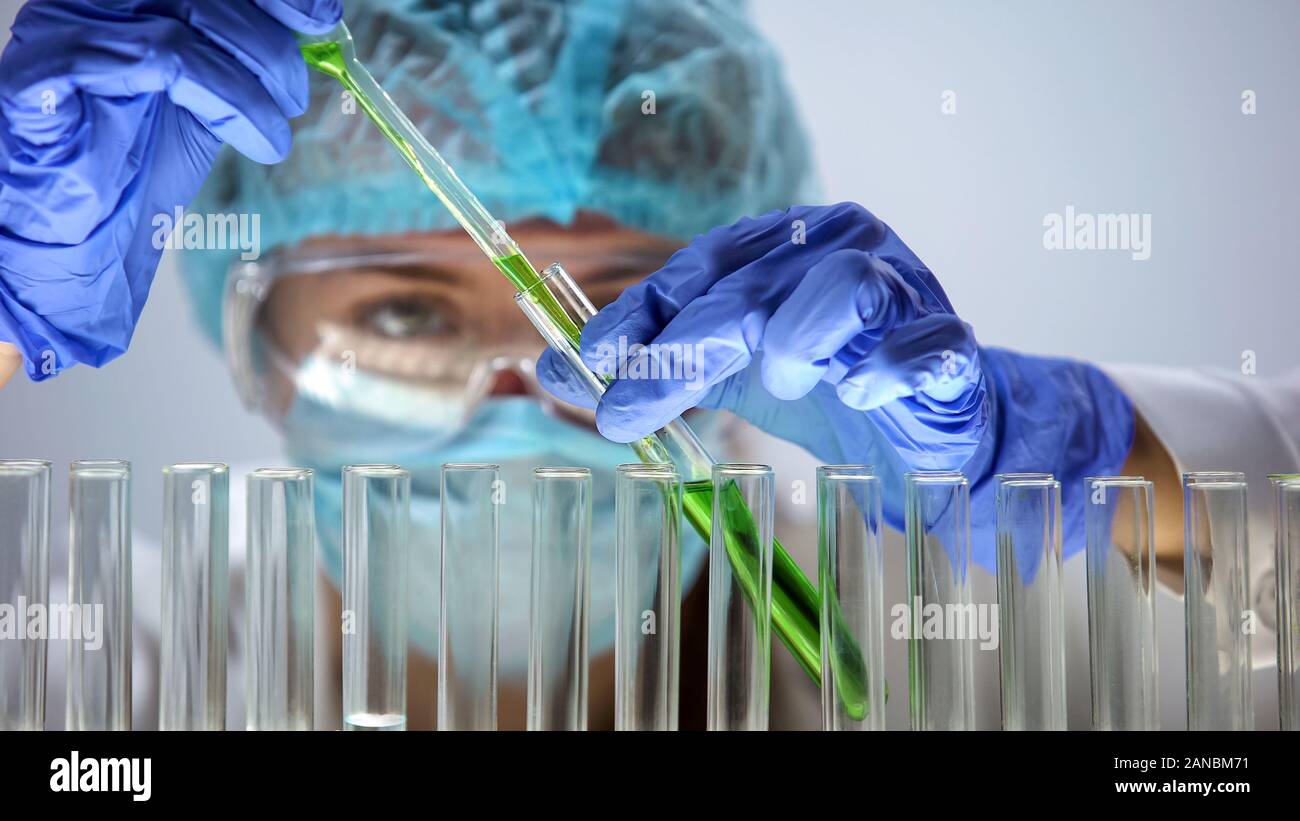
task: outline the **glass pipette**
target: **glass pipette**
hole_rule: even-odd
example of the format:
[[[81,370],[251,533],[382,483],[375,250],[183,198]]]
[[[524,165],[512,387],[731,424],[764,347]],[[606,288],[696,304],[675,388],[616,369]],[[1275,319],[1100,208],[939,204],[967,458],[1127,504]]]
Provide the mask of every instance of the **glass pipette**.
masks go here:
[[[604,391],[605,381],[574,360],[589,302],[565,275],[580,304],[563,304],[523,254],[522,250],[408,119],[357,58],[351,32],[343,22],[324,35],[300,37],[301,49],[307,64],[339,82],[499,270],[536,309],[529,315],[554,347],[581,370],[588,387],[597,397]],[[774,550],[772,614],[775,631],[811,678],[821,684],[818,588],[814,587],[778,542]],[[674,462],[686,480],[688,492],[695,479],[707,484],[713,461],[687,424],[679,417],[658,433],[630,444],[643,462]],[[849,710],[865,710],[864,687],[865,671],[856,647],[841,647],[836,654],[837,684]],[[711,527],[711,493],[700,492],[686,506],[687,519],[707,543]],[[729,553],[735,563],[743,558],[744,522],[728,522],[728,533],[736,532],[737,550]]]

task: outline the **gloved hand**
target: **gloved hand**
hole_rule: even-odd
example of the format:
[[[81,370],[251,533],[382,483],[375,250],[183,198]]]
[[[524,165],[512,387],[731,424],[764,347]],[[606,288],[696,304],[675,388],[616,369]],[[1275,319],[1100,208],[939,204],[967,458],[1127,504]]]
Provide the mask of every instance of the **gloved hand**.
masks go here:
[[[20,10],[0,62],[0,342],[12,342],[23,353],[29,377],[39,381],[79,361],[101,366],[126,350],[161,255],[163,236],[153,219],[189,204],[204,179],[222,142],[263,163],[279,162],[290,150],[289,118],[302,114],[307,105],[307,73],[292,30],[320,34],[335,26],[341,14],[340,0],[33,0]]]
[[[935,277],[889,228],[855,203],[820,207],[796,207],[712,230],[672,257],[665,266],[595,315],[582,331],[581,355],[592,370],[615,377],[596,409],[597,426],[607,438],[627,442],[654,431],[692,406],[729,410],[770,433],[803,446],[824,463],[871,463],[882,477],[887,521],[903,528],[902,473],[915,470],[963,469],[972,484],[972,554],[977,563],[993,568],[993,477],[996,473],[1047,471],[1061,480],[1067,547],[1081,546],[1084,477],[1117,473],[1128,454],[1134,431],[1134,410],[1118,388],[1094,366],[1066,360],[1036,358],[978,346],[970,327],[958,318]],[[592,405],[563,359],[548,351],[537,366],[542,383],[561,399]],[[673,356],[694,355],[701,371],[668,367]],[[632,378],[649,372],[662,378]]]

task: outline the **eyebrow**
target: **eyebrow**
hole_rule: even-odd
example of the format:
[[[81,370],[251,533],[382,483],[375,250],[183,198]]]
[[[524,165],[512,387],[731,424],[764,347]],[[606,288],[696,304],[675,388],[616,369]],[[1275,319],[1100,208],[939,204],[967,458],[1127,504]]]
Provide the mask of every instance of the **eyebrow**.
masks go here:
[[[623,280],[634,276],[643,278],[662,268],[674,251],[649,250],[620,254],[610,260],[594,268],[589,275],[580,278],[584,284],[597,284]]]
[[[295,273],[311,273],[321,271],[344,273],[380,272],[410,279],[434,281],[452,285],[465,283],[469,278],[456,275],[449,268],[435,264],[438,255],[423,251],[389,248],[379,246],[361,253],[333,255],[314,253],[290,261],[288,271]],[[580,281],[590,284],[599,284],[636,277],[644,277],[659,269],[679,249],[648,246],[641,248],[632,248],[599,255],[600,263],[592,268],[590,274],[577,277]],[[483,270],[493,270],[487,260],[482,259]],[[470,254],[466,259],[476,259],[476,255]]]
[[[433,264],[428,255],[405,253],[382,253],[337,257],[320,257],[291,261],[286,273],[306,274],[323,272],[349,274],[382,273],[396,277],[456,284],[464,281],[463,277],[456,276],[447,268]]]
[[[410,263],[412,264],[382,265],[364,265],[345,270],[356,273],[381,273],[391,275],[399,278],[432,281],[454,285],[463,284],[467,278],[457,276],[447,269],[435,265]]]

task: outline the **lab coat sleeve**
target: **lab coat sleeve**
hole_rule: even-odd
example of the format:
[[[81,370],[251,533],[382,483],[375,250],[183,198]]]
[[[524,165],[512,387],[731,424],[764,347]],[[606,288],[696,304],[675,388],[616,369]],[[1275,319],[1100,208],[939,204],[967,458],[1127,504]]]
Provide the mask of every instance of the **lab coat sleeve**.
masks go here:
[[[1227,371],[1119,365],[1103,368],[1127,394],[1173,460],[1177,471],[1226,470],[1242,471],[1247,479],[1250,596],[1262,626],[1251,645],[1255,666],[1273,666],[1276,659],[1275,625],[1273,502],[1268,473],[1300,472],[1300,368],[1276,377]],[[1181,488],[1156,488],[1156,493],[1181,493]]]

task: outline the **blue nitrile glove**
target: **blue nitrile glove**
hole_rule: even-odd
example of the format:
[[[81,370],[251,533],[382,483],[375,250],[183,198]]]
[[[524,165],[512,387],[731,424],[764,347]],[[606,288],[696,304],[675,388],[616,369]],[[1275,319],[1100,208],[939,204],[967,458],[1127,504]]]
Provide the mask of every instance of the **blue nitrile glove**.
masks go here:
[[[777,211],[705,233],[591,319],[582,332],[581,356],[595,371],[616,377],[597,407],[597,426],[607,438],[627,442],[656,430],[692,406],[730,410],[770,433],[801,445],[825,463],[871,463],[882,477],[886,518],[897,529],[903,526],[902,473],[915,470],[961,469],[972,484],[972,553],[978,564],[993,568],[993,475],[1014,472],[1051,472],[1061,481],[1067,551],[1082,546],[1083,477],[1118,473],[1128,453],[1134,432],[1134,413],[1128,399],[1095,367],[1071,360],[1038,358],[978,346],[970,327],[958,318],[935,277],[889,227],[854,203]],[[544,385],[563,400],[592,405],[562,359],[547,351],[537,368]],[[691,372],[691,361],[669,362],[689,354],[702,360],[702,372]]]
[[[126,350],[163,249],[153,220],[191,202],[222,143],[227,142],[252,159],[270,164],[283,158],[291,147],[289,120],[307,107],[307,72],[292,30],[322,34],[336,24],[342,11],[339,0],[33,0],[20,10],[0,62],[0,342],[14,343],[24,355],[28,376],[39,381],[79,361],[99,366]]]

